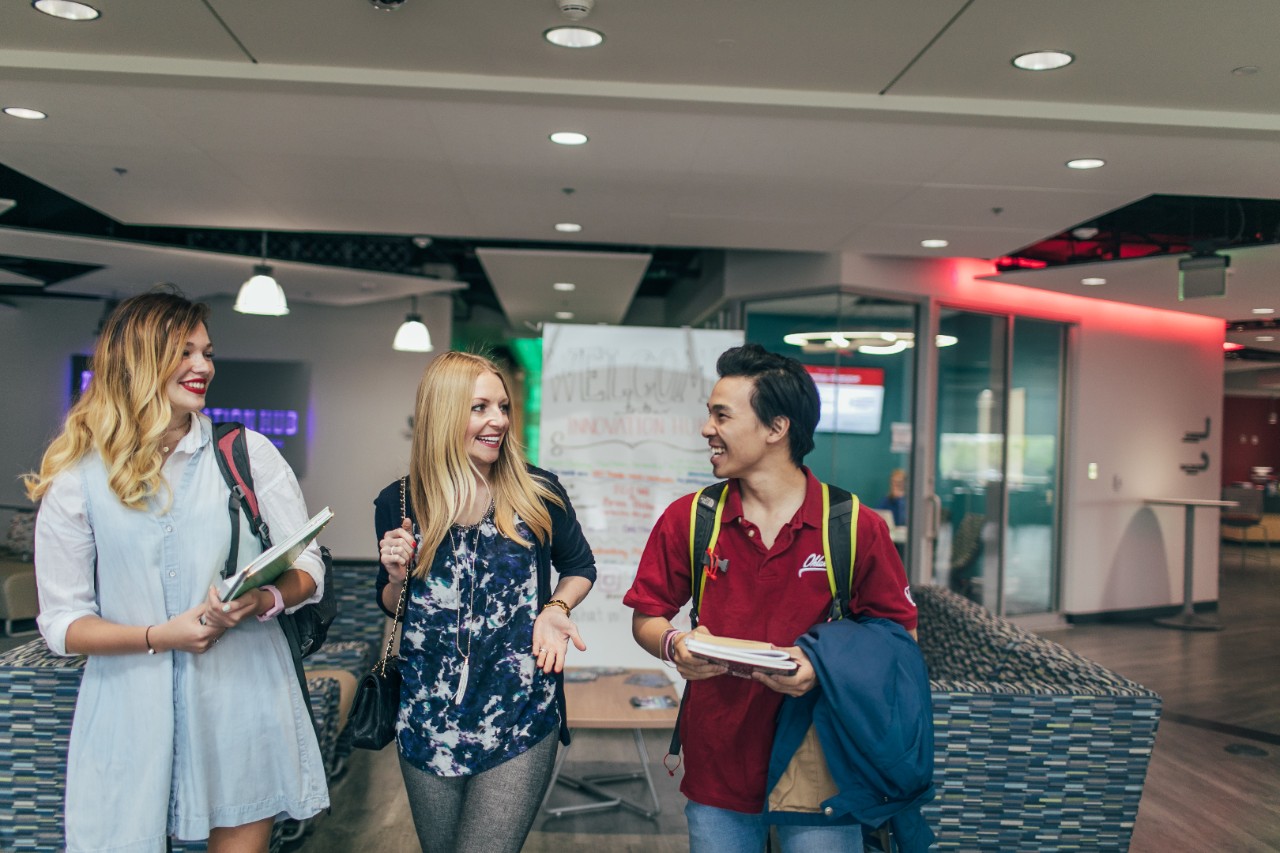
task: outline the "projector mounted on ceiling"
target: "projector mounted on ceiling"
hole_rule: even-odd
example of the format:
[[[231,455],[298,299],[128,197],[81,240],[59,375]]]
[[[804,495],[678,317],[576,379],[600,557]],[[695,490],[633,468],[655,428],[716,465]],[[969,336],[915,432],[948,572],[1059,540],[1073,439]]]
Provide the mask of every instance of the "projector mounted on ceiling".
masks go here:
[[[1226,276],[1230,261],[1230,256],[1209,253],[1197,254],[1179,260],[1179,300],[1184,301],[1188,299],[1226,296]]]

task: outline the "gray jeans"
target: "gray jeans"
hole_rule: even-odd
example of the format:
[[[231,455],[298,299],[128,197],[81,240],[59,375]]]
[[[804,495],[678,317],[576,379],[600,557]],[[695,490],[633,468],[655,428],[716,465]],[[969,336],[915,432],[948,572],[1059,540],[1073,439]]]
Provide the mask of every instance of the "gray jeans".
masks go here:
[[[557,734],[553,732],[526,752],[479,774],[457,777],[436,776],[421,770],[399,757],[417,835],[424,853],[519,853],[531,828],[553,770],[556,754]]]

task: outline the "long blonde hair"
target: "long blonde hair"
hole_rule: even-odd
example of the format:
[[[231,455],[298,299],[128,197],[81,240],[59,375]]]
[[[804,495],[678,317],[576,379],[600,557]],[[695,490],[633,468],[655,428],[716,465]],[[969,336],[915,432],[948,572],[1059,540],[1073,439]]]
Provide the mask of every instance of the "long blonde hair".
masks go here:
[[[39,471],[26,474],[23,479],[29,499],[39,501],[58,474],[72,467],[91,450],[97,450],[107,469],[109,487],[126,506],[142,510],[162,486],[160,442],[173,413],[165,388],[166,381],[180,365],[187,340],[198,325],[207,324],[210,309],[204,303],[192,303],[170,287],[154,289],[121,302],[105,322],[92,358],[93,376],[88,387],[71,408],[60,431],[44,453]]]
[[[477,495],[476,480],[482,476],[467,452],[466,435],[477,378],[486,372],[496,375],[509,395],[509,384],[499,367],[491,360],[475,353],[447,352],[434,359],[424,371],[417,393],[408,490],[413,511],[423,539],[415,575],[422,577],[430,570],[432,557],[453,523],[464,514]],[[494,521],[501,535],[526,547],[534,545],[517,534],[515,515],[525,522],[539,543],[550,541],[552,520],[543,500],[564,504],[546,482],[528,473],[523,452],[516,437],[509,431],[504,437],[487,481],[495,504]]]

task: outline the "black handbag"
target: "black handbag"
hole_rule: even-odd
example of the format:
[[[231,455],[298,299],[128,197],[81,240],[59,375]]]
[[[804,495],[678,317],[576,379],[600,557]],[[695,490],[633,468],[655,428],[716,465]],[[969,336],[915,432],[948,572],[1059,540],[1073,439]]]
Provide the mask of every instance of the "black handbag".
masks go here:
[[[400,701],[401,676],[398,656],[391,655],[391,648],[395,633],[394,629],[383,657],[362,680],[357,688],[350,713],[348,725],[351,731],[353,745],[358,748],[379,750],[394,740]],[[405,598],[402,592],[401,605]]]
[[[358,685],[350,712],[348,725],[351,731],[353,745],[358,748],[379,750],[394,740],[400,701],[401,676],[398,656],[392,653],[404,613],[409,585],[406,578],[396,609],[395,619],[382,657]],[[401,482],[402,519],[405,506],[405,478]]]

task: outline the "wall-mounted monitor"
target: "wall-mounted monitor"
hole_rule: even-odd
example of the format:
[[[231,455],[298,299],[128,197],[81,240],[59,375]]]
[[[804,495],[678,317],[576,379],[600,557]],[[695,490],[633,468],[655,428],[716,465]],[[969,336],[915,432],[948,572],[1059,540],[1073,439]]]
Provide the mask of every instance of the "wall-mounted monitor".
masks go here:
[[[881,430],[884,395],[884,370],[880,368],[854,367],[831,367],[806,365],[805,369],[812,377],[817,387],[821,404],[821,415],[816,431],[831,433],[878,434]]]

